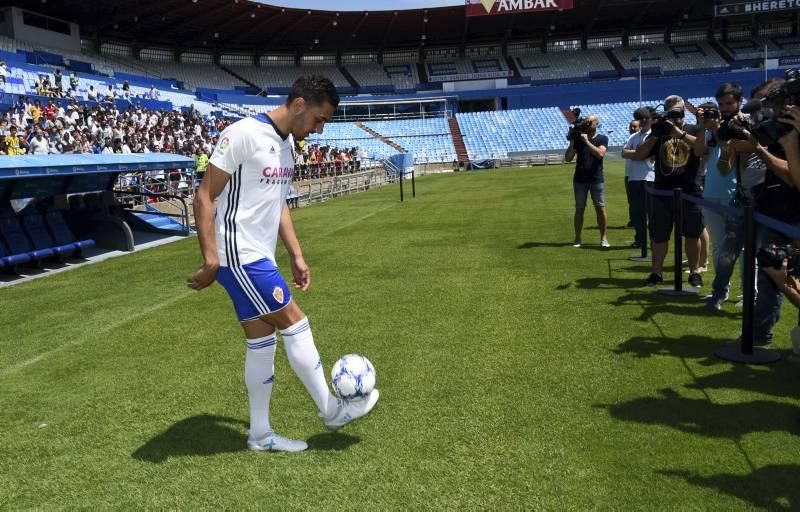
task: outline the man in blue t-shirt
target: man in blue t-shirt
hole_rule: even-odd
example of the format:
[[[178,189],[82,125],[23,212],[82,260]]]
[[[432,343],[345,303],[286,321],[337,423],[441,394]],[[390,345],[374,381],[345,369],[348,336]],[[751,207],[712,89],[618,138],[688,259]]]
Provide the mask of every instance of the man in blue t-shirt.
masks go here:
[[[589,115],[586,119],[588,123],[588,133],[581,133],[577,140],[571,140],[565,154],[565,161],[570,163],[577,154],[577,159],[573,181],[575,200],[575,213],[574,217],[575,239],[573,247],[581,247],[581,235],[587,198],[590,192],[596,210],[598,226],[600,230],[600,246],[606,248],[610,247],[607,237],[607,214],[604,202],[604,185],[603,160],[607,150],[608,138],[597,133],[599,118],[595,115]]]

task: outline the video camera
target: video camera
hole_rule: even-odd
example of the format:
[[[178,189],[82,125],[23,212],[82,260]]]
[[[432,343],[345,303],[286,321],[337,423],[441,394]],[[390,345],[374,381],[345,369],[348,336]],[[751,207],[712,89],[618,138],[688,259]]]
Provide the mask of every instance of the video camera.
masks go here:
[[[780,112],[786,104],[796,104],[800,99],[800,71],[792,69],[785,72],[785,82],[772,89],[762,98],[748,101],[742,109],[743,112],[751,114],[750,127],[750,132],[762,146],[768,146],[774,144],[782,137],[791,132],[793,126],[778,121],[782,116]]]
[[[567,140],[571,142],[576,142],[581,139],[581,134],[588,134],[591,130],[591,121],[585,117],[581,117],[581,109],[577,107],[571,110],[571,111],[575,118],[575,120],[567,135]]]
[[[777,269],[781,269],[784,259],[788,259],[788,274],[794,277],[800,278],[800,248],[790,245],[784,246],[776,246],[761,248],[756,256],[757,263],[759,267],[771,267]]]

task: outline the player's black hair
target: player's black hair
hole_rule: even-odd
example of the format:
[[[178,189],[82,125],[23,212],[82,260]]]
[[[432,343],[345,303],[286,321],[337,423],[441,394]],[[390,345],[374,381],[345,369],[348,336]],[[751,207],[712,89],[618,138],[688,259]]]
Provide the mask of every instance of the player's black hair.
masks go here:
[[[313,105],[319,106],[329,102],[334,108],[338,107],[340,99],[335,86],[328,78],[320,75],[308,75],[299,78],[295,81],[290,91],[286,101],[287,105],[297,98],[302,98],[307,102]]]

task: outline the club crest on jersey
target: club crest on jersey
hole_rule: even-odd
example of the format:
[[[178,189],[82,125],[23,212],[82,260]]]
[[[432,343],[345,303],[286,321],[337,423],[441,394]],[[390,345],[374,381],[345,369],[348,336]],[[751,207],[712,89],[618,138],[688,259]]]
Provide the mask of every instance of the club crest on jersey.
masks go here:
[[[274,146],[271,146],[269,152],[271,154],[275,154],[276,152]]]
[[[276,286],[273,291],[273,297],[277,302],[282,304],[284,299],[284,295],[283,291],[280,287]]]

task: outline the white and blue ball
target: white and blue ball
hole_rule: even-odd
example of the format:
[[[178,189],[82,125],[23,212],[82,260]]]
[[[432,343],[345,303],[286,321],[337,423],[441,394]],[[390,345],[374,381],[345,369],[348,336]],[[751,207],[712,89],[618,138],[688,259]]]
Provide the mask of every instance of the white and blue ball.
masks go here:
[[[331,372],[332,384],[335,393],[341,398],[349,400],[363,397],[367,395],[374,389],[376,381],[376,373],[372,364],[366,357],[356,354],[349,354],[343,356],[334,364]]]

